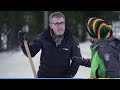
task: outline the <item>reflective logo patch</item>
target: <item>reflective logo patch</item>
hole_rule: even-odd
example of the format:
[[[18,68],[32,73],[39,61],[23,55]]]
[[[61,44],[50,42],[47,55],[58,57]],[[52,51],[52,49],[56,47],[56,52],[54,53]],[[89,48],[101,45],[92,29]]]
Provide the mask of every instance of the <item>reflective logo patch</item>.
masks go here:
[[[61,48],[64,50],[68,51],[70,49],[66,48]]]
[[[104,59],[107,61],[111,60],[110,59],[110,53],[109,55],[108,53],[104,55]]]

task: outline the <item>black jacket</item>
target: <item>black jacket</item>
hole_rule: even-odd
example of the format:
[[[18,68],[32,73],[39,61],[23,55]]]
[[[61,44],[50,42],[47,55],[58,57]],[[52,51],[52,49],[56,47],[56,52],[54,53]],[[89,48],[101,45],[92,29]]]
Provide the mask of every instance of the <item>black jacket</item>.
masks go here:
[[[50,30],[46,30],[46,31],[39,34],[33,41],[29,43],[29,47],[32,58],[33,57],[38,53],[40,49],[42,50],[40,60],[40,64],[39,69],[37,74],[39,78],[42,77],[47,77],[58,78],[63,77],[61,78],[68,77],[74,77],[77,72],[78,69],[80,64],[82,65],[83,63],[82,57],[80,52],[79,43],[75,37],[75,35],[74,37],[70,31],[66,29],[64,34],[64,38],[62,42],[59,46],[60,47],[56,47],[56,45],[53,39],[50,34]],[[25,55],[26,53],[24,46],[22,42],[20,42],[20,44],[24,53]]]

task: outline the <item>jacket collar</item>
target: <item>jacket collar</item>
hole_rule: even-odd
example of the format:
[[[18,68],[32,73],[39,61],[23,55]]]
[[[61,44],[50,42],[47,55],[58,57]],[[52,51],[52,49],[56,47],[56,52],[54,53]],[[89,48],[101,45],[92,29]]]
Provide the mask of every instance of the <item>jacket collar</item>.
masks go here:
[[[95,43],[90,46],[91,48],[95,49],[102,45],[108,45],[109,44],[111,46],[116,47],[114,40],[114,39],[113,35],[112,37],[108,39],[103,41],[104,40],[99,40]]]

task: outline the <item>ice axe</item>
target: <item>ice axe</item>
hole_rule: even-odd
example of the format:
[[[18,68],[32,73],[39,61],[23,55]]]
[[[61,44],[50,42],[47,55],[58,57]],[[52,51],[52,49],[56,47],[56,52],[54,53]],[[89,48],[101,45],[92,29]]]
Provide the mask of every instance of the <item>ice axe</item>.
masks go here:
[[[36,72],[33,61],[32,60],[32,59],[29,48],[27,42],[28,41],[24,39],[24,44],[26,51],[27,55],[29,59],[32,70],[35,78],[37,78]],[[25,25],[22,30],[27,33],[29,30],[29,29],[28,25]]]

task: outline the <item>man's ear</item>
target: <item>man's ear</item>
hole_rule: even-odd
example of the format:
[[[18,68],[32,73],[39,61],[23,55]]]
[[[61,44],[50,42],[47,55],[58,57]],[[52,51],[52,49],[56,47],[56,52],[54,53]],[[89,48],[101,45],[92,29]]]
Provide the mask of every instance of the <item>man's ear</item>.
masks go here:
[[[49,26],[52,30],[52,26],[49,22]]]

